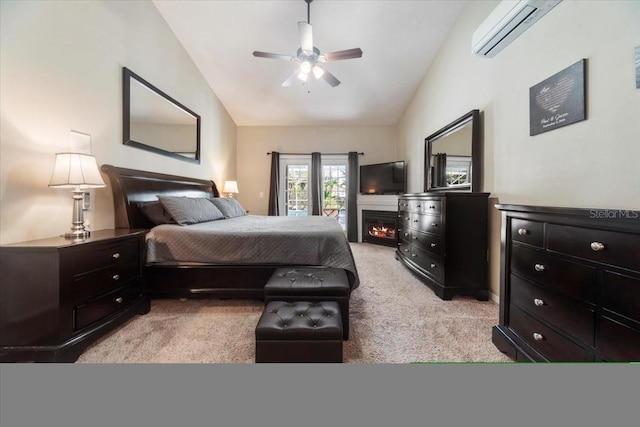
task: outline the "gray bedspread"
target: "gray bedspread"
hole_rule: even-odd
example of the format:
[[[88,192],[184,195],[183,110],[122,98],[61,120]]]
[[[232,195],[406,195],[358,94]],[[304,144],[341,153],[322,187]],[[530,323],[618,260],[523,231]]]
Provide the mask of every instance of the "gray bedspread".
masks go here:
[[[212,221],[185,226],[173,225],[160,225],[153,228],[147,235],[147,263],[165,263],[188,262],[212,264],[268,264],[313,265],[326,266],[345,269],[349,273],[352,291],[359,285],[359,277],[349,243],[344,232],[335,218],[316,216],[294,217],[246,215],[234,218]]]

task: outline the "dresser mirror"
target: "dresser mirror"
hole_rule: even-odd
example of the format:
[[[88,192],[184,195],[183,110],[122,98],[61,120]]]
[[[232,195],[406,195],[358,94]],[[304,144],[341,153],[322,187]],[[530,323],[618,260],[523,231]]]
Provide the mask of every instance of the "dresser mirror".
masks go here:
[[[200,163],[200,116],[196,114],[124,66],[123,71],[123,144],[135,147],[178,159],[195,163]]]
[[[426,138],[425,143],[425,158],[424,191],[448,191],[481,192],[481,145],[480,114],[479,110],[472,110]]]

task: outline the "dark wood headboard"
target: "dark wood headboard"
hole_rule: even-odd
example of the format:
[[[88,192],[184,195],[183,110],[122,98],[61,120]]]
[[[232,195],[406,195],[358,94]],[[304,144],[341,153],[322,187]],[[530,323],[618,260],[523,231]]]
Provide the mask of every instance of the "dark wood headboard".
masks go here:
[[[111,185],[114,201],[115,228],[151,228],[155,225],[149,221],[138,208],[136,203],[157,200],[157,195],[197,197],[220,197],[216,184],[212,181],[123,168],[105,164],[100,168],[108,177]]]

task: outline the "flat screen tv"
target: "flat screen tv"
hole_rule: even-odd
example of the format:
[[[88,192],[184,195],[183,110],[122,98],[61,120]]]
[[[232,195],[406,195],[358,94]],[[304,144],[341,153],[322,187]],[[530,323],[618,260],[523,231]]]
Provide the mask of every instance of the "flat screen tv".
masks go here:
[[[378,164],[364,165],[360,165],[360,194],[398,194],[406,192],[406,186],[405,161],[396,161],[394,162],[382,163]]]

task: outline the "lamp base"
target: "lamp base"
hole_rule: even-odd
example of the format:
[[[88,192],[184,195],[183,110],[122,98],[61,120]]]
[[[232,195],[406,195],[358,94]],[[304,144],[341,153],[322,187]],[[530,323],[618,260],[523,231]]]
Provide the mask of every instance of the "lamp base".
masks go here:
[[[90,237],[90,231],[86,230],[77,230],[67,233],[63,234],[62,237],[73,240],[82,240],[86,239]]]

